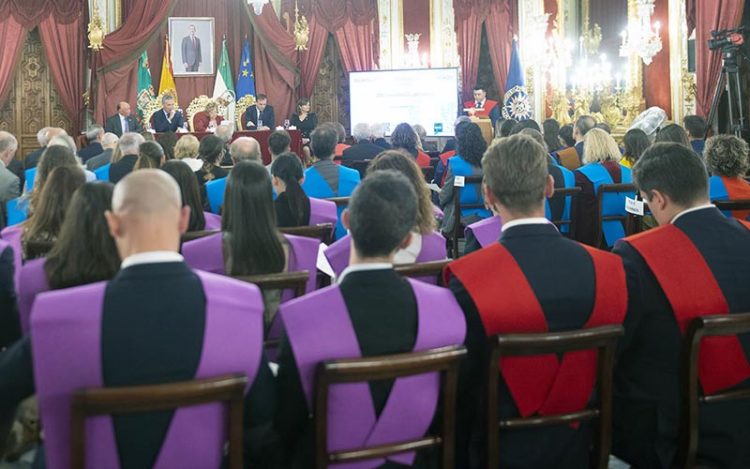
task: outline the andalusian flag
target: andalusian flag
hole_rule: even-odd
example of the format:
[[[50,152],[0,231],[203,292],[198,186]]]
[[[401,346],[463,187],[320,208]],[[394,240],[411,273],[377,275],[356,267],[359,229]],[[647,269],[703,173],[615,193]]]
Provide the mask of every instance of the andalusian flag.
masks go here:
[[[152,83],[152,78],[150,72],[147,51],[144,50],[139,60],[138,90],[137,99],[137,113],[142,121],[144,114],[150,103],[154,98],[154,91]]]
[[[159,90],[159,95],[162,96],[168,94],[174,97],[175,107],[178,108],[178,99],[176,90],[176,86],[173,75],[173,71],[170,54],[169,40],[167,36],[166,40],[166,44],[163,56],[163,60],[161,74]]]
[[[222,50],[217,71],[213,95],[213,97],[221,105],[226,107],[228,116],[223,116],[228,120],[235,121],[235,95],[231,69],[226,44],[226,39],[224,39],[222,45]]]

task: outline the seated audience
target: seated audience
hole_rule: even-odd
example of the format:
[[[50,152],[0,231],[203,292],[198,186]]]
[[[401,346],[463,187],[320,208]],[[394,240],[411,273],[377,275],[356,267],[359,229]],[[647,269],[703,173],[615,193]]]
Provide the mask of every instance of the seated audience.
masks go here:
[[[570,170],[574,170],[584,164],[584,141],[585,135],[591,130],[595,128],[596,123],[593,117],[589,116],[581,116],[576,121],[573,127],[573,137],[575,144],[571,147],[558,151],[554,156],[558,160],[559,164]]]
[[[112,159],[114,151],[118,144],[119,138],[116,134],[107,132],[102,138],[102,145],[103,151],[99,154],[89,159],[86,163],[86,169],[90,171],[94,171],[97,169],[110,163]]]
[[[583,189],[576,200],[574,208],[574,216],[576,221],[573,234],[575,239],[591,246],[595,245],[599,230],[602,230],[602,243],[604,247],[611,247],[619,239],[625,236],[623,224],[618,220],[602,222],[601,227],[597,226],[598,212],[598,206],[597,199],[599,187],[604,184],[632,183],[631,170],[619,163],[622,157],[616,142],[613,138],[601,129],[593,129],[586,133],[583,165],[575,171],[575,184]],[[602,206],[604,215],[610,215],[625,214],[625,195],[613,193],[605,195]]]
[[[41,148],[27,155],[24,159],[24,169],[30,169],[36,167],[38,164],[44,151],[53,138],[59,135],[68,135],[64,129],[57,127],[46,127],[37,132],[37,138]],[[40,135],[44,133],[43,137]]]
[[[228,171],[220,167],[219,163],[222,159],[225,152],[223,140],[213,135],[209,135],[201,140],[199,146],[199,157],[203,162],[203,166],[199,170],[195,172],[197,178],[200,185],[204,186],[206,182],[226,177],[228,173]]]
[[[270,172],[273,161],[280,155],[291,151],[290,145],[291,143],[291,138],[289,134],[286,130],[276,130],[269,135],[268,142],[269,152],[271,156],[271,162],[266,167]]]
[[[175,180],[180,188],[182,204],[190,208],[190,217],[187,231],[218,230],[221,226],[221,216],[203,210],[202,202],[198,183],[194,174],[187,165],[177,160],[173,161],[168,161],[161,166],[161,169],[171,175]]]
[[[440,229],[442,233],[450,233],[454,228],[454,199],[455,193],[454,182],[455,176],[482,176],[481,159],[487,148],[486,143],[477,124],[470,122],[459,124],[456,130],[457,148],[457,155],[448,160],[447,176],[439,196],[440,207],[445,214]],[[475,204],[482,203],[481,184],[474,183],[465,185],[461,190],[461,204]],[[465,226],[478,220],[492,216],[490,212],[483,208],[462,209],[460,216],[460,223]]]
[[[227,179],[226,192],[222,213],[222,232],[182,244],[182,250],[186,261],[191,267],[211,272],[233,276],[253,275],[305,270],[315,273],[319,240],[281,234],[277,228],[272,195],[271,179],[263,166],[255,162],[242,161],[237,163]],[[315,277],[314,273],[307,284],[310,291],[315,287]],[[267,323],[273,318],[267,317]]]
[[[371,132],[369,125],[365,123],[360,123],[355,125],[352,131],[352,136],[355,142],[352,146],[343,151],[343,162],[370,160],[383,151],[382,147],[370,142]]]
[[[682,144],[692,149],[687,133],[684,128],[683,128],[677,124],[670,124],[659,129],[655,138],[655,143],[668,143],[670,142]]]
[[[8,165],[14,160],[18,145],[16,138],[8,132],[0,131],[0,208],[0,213],[5,213],[5,206],[7,202],[20,196],[22,189],[19,177],[13,173],[8,169]],[[0,225],[4,226],[4,220]]]
[[[573,136],[574,126],[571,124],[567,124],[560,127],[558,134],[558,138],[560,149],[563,149],[575,146],[576,142]]]
[[[138,159],[140,145],[146,141],[142,135],[131,132],[123,134],[118,143],[117,150],[113,155],[109,173],[109,180],[115,184],[132,171]]]
[[[196,113],[196,114],[193,118],[193,126],[195,132],[214,132],[224,119],[221,115],[218,114],[218,106],[216,102],[210,101],[205,107],[204,111]]]
[[[628,168],[632,168],[636,163],[640,157],[648,148],[651,144],[651,140],[643,130],[635,128],[627,131],[624,137],[624,148],[623,157],[621,161],[622,165]]]
[[[343,157],[343,152],[351,146],[345,143],[346,139],[346,129],[340,122],[336,122],[332,124],[335,126],[337,133],[337,143],[334,154],[334,158],[339,160]]]
[[[560,124],[555,118],[548,118],[542,123],[543,134],[545,145],[549,153],[555,152],[561,149],[561,147],[558,136],[560,131]]]
[[[69,205],[75,191],[86,182],[82,169],[69,165],[56,168],[50,173],[31,216],[24,224],[23,234],[21,240],[24,260],[35,257],[29,250],[29,242],[55,242],[67,213]]]
[[[517,120],[510,118],[512,119],[501,119],[496,122],[495,129],[495,138],[504,138],[510,136],[512,128],[517,124]]]
[[[709,195],[711,201],[734,200],[750,200],[750,185],[745,179],[750,165],[748,144],[740,138],[730,134],[722,134],[710,138],[706,141],[704,154],[706,163],[709,171],[712,175],[709,180]],[[747,220],[750,214],[750,210],[733,211],[732,216],[742,220]]]
[[[119,270],[120,261],[114,241],[109,233],[104,213],[111,209],[113,185],[106,183],[88,183],[81,186],[73,193],[56,241],[52,249],[44,259],[37,259],[26,263],[21,270],[19,286],[19,308],[23,333],[29,333],[29,317],[34,300],[37,295],[46,291],[67,288],[111,279]]]
[[[15,267],[13,247],[6,241],[0,238],[0,350],[4,349],[20,337],[19,317],[15,281]]]
[[[526,135],[514,135],[491,147],[482,160],[485,182],[484,195],[488,205],[502,217],[504,223],[499,242],[449,264],[446,273],[450,286],[466,316],[467,325],[465,379],[459,388],[458,407],[457,455],[465,455],[470,440],[478,442],[476,457],[482,462],[486,445],[486,421],[483,410],[489,352],[487,337],[506,333],[564,331],[623,322],[627,304],[626,282],[622,262],[616,256],[583,246],[562,236],[544,217],[544,199],[553,193],[553,182],[548,172],[548,156],[545,148]],[[549,356],[536,356],[517,361],[507,360],[500,365],[501,381],[497,405],[500,418],[528,417],[544,413],[552,400],[560,412],[579,411],[591,397],[594,390],[594,380],[586,380],[577,388],[541,385],[565,379],[579,380],[594,370],[579,362],[578,366],[564,369],[549,365],[550,360],[557,364],[557,359]],[[592,424],[587,420],[576,425],[562,424],[526,430],[501,429],[499,445],[501,468],[589,468],[589,453],[592,442]],[[485,461],[475,467],[486,467]],[[531,388],[540,392],[527,392]]]
[[[176,145],[177,141],[177,134],[173,132],[168,132],[160,135],[157,143],[162,147],[164,153],[165,161],[169,161],[175,158],[174,153],[174,149]]]
[[[163,149],[159,143],[155,142],[144,142],[139,147],[139,156],[133,170],[146,169],[159,169],[165,161],[165,157]]]
[[[433,181],[442,188],[447,172],[445,171],[448,165],[448,160],[452,157],[456,155],[456,151],[457,145],[456,138],[451,138],[446,145],[442,152],[439,156],[439,160],[435,169]],[[459,116],[454,123],[454,136],[456,134],[459,124],[466,122],[471,122],[471,119],[467,116]]]
[[[634,182],[661,227],[621,240],[613,250],[622,257],[627,271],[629,304],[620,354],[615,370],[613,454],[635,467],[671,468],[676,450],[681,416],[684,412],[681,397],[683,391],[682,364],[683,334],[692,319],[706,315],[750,312],[750,225],[725,217],[708,200],[708,174],[701,158],[688,146],[672,143],[659,143],[647,149],[633,169]],[[750,404],[741,400],[700,406],[700,419],[696,467],[744,468],[750,459],[747,424],[750,419]],[[704,395],[709,395],[738,386],[746,387],[750,382],[747,351],[750,347],[747,335],[702,341],[698,379]]]
[[[446,240],[440,233],[436,232],[436,222],[430,195],[430,191],[419,168],[410,156],[402,150],[386,150],[376,157],[368,167],[367,177],[384,170],[396,171],[406,176],[412,185],[416,195],[418,208],[415,224],[412,230],[411,237],[409,244],[398,249],[394,256],[394,264],[405,264],[446,259]],[[351,236],[347,235],[333,243],[324,253],[335,274],[340,275],[349,264],[351,249]]]
[[[277,227],[290,227],[305,226],[310,224],[311,206],[311,201],[302,189],[301,184],[304,179],[304,172],[299,158],[294,153],[283,153],[274,160],[271,168],[272,184],[277,196],[274,202],[277,223]]]
[[[596,124],[595,128],[597,128],[602,130],[611,135],[612,133],[611,127],[605,122],[600,122]]]
[[[48,178],[54,169],[63,166],[72,166],[79,167],[73,152],[66,146],[48,145],[37,167],[37,171],[29,203],[29,211],[32,215],[39,202]]]
[[[192,171],[195,172],[199,171],[203,165],[203,161],[198,157],[200,141],[194,135],[183,135],[177,142],[174,149],[175,159],[182,161],[187,164]]]
[[[232,163],[233,165],[238,162],[247,160],[262,164],[262,157],[260,145],[258,141],[251,137],[240,137],[232,143],[230,148]]]
[[[115,189],[110,212],[105,213],[123,263],[113,280],[39,295],[34,304],[30,336],[25,337],[0,357],[0,415],[5,415],[21,400],[36,391],[44,425],[46,461],[70,461],[69,408],[72,393],[81,388],[162,384],[242,372],[250,380],[245,402],[245,459],[251,466],[280,467],[264,459],[272,442],[269,421],[275,410],[274,380],[262,350],[262,301],[258,289],[253,285],[189,269],[177,251],[189,217],[188,208],[181,208],[179,189],[173,179],[161,171],[143,170],[126,177]],[[97,419],[87,436],[88,445],[98,448],[96,459],[87,460],[92,467],[148,467],[165,465],[207,467],[221,466],[224,445],[218,432],[224,415],[224,407],[201,407],[169,412],[151,412]],[[188,427],[190,440],[177,436]],[[64,377],[55,371],[65,369]]]
[[[392,268],[394,254],[399,248],[407,245],[417,218],[418,204],[412,185],[404,176],[391,171],[377,171],[366,178],[355,192],[343,218],[352,235],[352,265],[345,270],[335,285],[284,304],[281,309],[286,335],[281,344],[277,385],[279,402],[275,422],[281,437],[286,459],[284,467],[307,468],[312,460],[314,431],[310,416],[313,408],[314,373],[320,359],[357,358],[415,351],[415,343],[421,348],[447,346],[460,343],[464,338],[465,324],[454,298],[444,289],[399,276]],[[329,402],[328,426],[329,442],[343,448],[356,448],[366,444],[374,428],[389,428],[388,437],[398,441],[420,437],[430,429],[437,404],[436,380],[425,382],[418,378],[409,378],[413,387],[407,392],[397,391],[403,383],[394,386],[394,380],[383,380],[360,386],[336,386]],[[415,457],[408,454],[389,457],[384,463],[368,461],[366,467],[428,467],[428,455],[422,452]],[[408,409],[412,412],[402,412],[397,409]]]
[[[686,131],[692,148],[699,156],[703,156],[705,144],[705,139],[708,128],[707,122],[703,117],[695,115],[689,115],[684,118],[684,126]]]
[[[77,153],[82,163],[86,163],[91,158],[100,154],[104,151],[102,141],[104,134],[104,129],[100,125],[94,124],[87,130],[86,134],[87,146],[77,151]]]
[[[391,144],[394,149],[402,149],[412,156],[420,167],[430,167],[430,157],[419,148],[420,142],[418,136],[412,127],[406,123],[399,123],[396,127],[391,135]]]
[[[222,140],[224,147],[225,153],[223,158],[220,163],[220,165],[225,166],[229,166],[233,164],[231,159],[230,148],[229,148],[233,138],[234,132],[234,125],[229,122],[224,122],[217,127],[214,135]]]
[[[424,126],[420,124],[414,124],[413,128],[418,137],[419,141],[418,149],[424,152],[433,151],[437,151],[437,143],[427,141],[427,132]]]
[[[312,166],[305,170],[305,177],[302,187],[308,197],[320,198],[341,197],[350,196],[354,189],[360,181],[360,175],[357,170],[337,165],[332,162],[333,155],[337,139],[336,129],[327,124],[325,124],[314,130],[311,136],[311,144],[312,150],[317,160]],[[336,231],[337,238],[344,236],[345,230],[339,219]],[[343,210],[339,209],[339,216]]]
[[[391,149],[392,147],[390,143],[385,139],[386,130],[389,126],[389,124],[381,123],[373,124],[371,128],[372,138],[374,144],[379,146],[384,149]]]
[[[520,133],[525,129],[529,129],[537,131],[541,134],[542,130],[538,123],[532,119],[526,119],[520,121],[515,124],[511,130],[510,135],[514,135]]]

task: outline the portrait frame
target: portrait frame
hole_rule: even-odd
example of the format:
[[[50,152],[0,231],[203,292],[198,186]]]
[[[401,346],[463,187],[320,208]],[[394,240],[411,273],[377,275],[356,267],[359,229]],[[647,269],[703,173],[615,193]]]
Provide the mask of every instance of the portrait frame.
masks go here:
[[[213,76],[215,72],[215,19],[211,17],[168,17],[168,32],[170,40],[170,58],[174,77],[205,76]],[[193,25],[195,29],[195,40],[191,40],[190,30]]]

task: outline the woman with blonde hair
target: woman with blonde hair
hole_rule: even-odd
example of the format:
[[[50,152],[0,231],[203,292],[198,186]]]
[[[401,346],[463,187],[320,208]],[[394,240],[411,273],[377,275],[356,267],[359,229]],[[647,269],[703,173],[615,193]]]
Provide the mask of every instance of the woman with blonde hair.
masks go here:
[[[199,148],[200,142],[194,135],[184,135],[178,139],[174,149],[174,153],[175,159],[179,160],[185,163],[195,172],[201,169],[203,165],[203,161],[197,157],[199,153]]]
[[[584,140],[583,166],[574,171],[576,183],[582,190],[575,203],[573,216],[576,221],[573,235],[577,241],[597,247],[611,248],[617,240],[625,236],[624,225],[617,220],[600,223],[598,209],[598,194],[600,186],[604,184],[632,183],[632,174],[630,169],[620,164],[622,156],[615,140],[603,130],[596,128],[586,133]],[[625,215],[625,197],[634,193],[606,193],[602,201],[602,216]]]
[[[205,111],[196,113],[193,122],[195,132],[202,132],[213,131],[221,124],[224,119],[221,115],[218,114],[218,104],[211,100],[205,107]]]
[[[401,248],[396,253],[394,260],[395,264],[404,264],[418,262],[425,262],[445,259],[447,255],[446,250],[446,239],[436,230],[435,209],[431,201],[430,190],[425,181],[421,170],[410,154],[403,150],[388,150],[379,154],[368,166],[367,175],[380,171],[393,171],[403,174],[413,184],[418,200],[418,208],[417,217],[409,245]],[[348,234],[331,245],[324,253],[334,272],[338,275],[349,265],[351,246],[351,239]]]

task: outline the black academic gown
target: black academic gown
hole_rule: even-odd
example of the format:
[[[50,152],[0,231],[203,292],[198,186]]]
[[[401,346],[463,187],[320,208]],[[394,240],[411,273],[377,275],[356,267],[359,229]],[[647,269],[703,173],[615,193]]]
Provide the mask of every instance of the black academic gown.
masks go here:
[[[623,258],[628,280],[629,306],[625,323],[625,335],[615,373],[614,431],[613,454],[640,467],[669,468],[674,454],[679,422],[679,373],[682,338],[670,305],[655,277],[641,255],[625,240],[615,244],[614,252]],[[728,303],[731,313],[750,312],[750,232],[733,219],[726,218],[714,207],[681,215],[673,224],[688,236],[706,261]],[[711,467],[750,468],[750,402],[736,401],[701,408],[699,463],[708,463]],[[739,336],[746,355],[750,357],[750,337]]]
[[[182,262],[135,265],[121,270],[107,286],[103,302],[102,323],[102,375],[105,386],[127,386],[165,383],[193,379],[198,368],[203,343],[206,298],[200,279]],[[263,354],[258,373],[245,399],[245,439],[246,459],[262,467],[275,468],[276,440],[271,425],[275,404],[273,377]],[[136,468],[151,467],[156,459],[174,412],[164,411],[113,417],[115,435],[122,468]],[[34,392],[30,340],[28,335],[0,356],[0,416]]]
[[[416,299],[409,284],[391,269],[382,269],[348,273],[339,286],[349,313],[363,356],[368,356],[409,352],[413,351],[417,330],[417,310]],[[277,409],[275,422],[288,456],[287,467],[300,468],[309,468],[313,457],[313,443],[314,431],[302,388],[297,367],[288,342],[285,337],[280,347],[278,380],[278,402],[284,402]],[[379,415],[385,406],[393,381],[370,382],[370,389],[376,411]],[[423,468],[434,467],[434,454],[420,451],[412,467]],[[379,469],[403,468],[407,467],[390,461]]]
[[[11,247],[7,247],[0,252],[0,349],[4,348],[12,343],[20,337],[20,332],[19,315],[17,307],[17,298],[14,283],[14,272],[13,251]]]
[[[525,275],[543,310],[550,331],[562,331],[582,328],[592,312],[595,294],[594,269],[590,255],[578,244],[562,236],[552,224],[535,224],[512,227],[501,233],[500,241],[514,258]],[[466,315],[467,325],[466,344],[468,355],[462,366],[460,378],[458,409],[457,448],[458,467],[486,467],[485,456],[486,439],[485,420],[486,364],[489,352],[486,333],[476,306],[465,288],[454,276],[448,284]],[[588,467],[588,449],[591,439],[590,426],[584,422],[578,431],[564,425],[531,430],[500,431],[500,460],[502,468],[565,468],[576,469]],[[498,404],[499,416],[503,418],[518,417],[519,413],[506,385],[501,379]],[[497,279],[497,288],[503,290],[503,279]],[[467,457],[473,463],[468,466]]]

